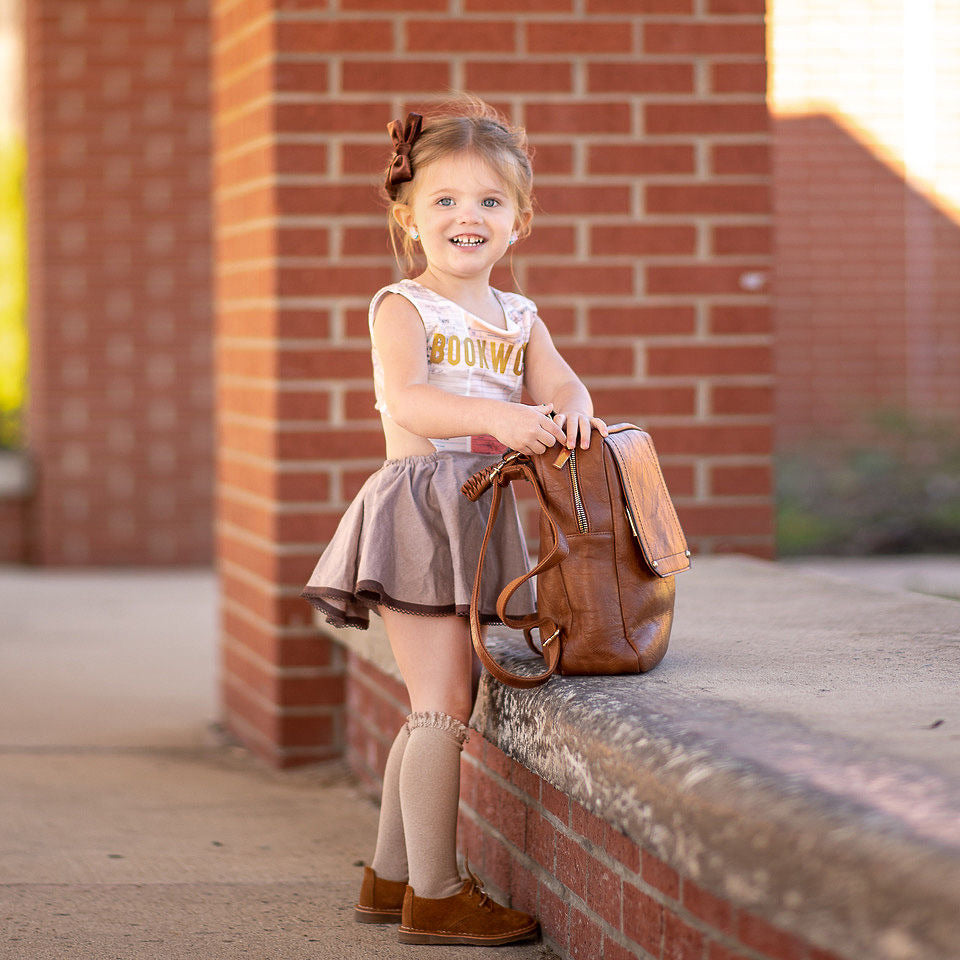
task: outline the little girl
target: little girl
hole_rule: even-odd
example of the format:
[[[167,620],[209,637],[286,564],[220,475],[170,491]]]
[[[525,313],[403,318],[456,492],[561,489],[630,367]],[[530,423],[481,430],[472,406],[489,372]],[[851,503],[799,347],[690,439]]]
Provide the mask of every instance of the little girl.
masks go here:
[[[455,854],[461,756],[481,671],[468,632],[470,597],[489,506],[461,495],[461,483],[509,449],[536,455],[556,444],[589,446],[591,426],[606,434],[605,422],[594,417],[590,394],[558,352],[531,299],[489,286],[490,270],[512,245],[530,233],[532,172],[524,130],[512,127],[483,101],[464,94],[425,118],[413,113],[388,125],[395,147],[385,178],[389,231],[395,255],[399,238],[408,267],[418,243],[427,264],[419,276],[383,286],[372,298],[369,310],[375,394],[385,436],[386,459],[356,494],[302,593],[334,626],[368,628],[371,608],[381,617],[410,698],[411,712],[394,740],[386,765],[377,842],[371,866],[366,866],[354,917],[364,923],[400,922],[398,937],[401,942],[495,945],[537,938],[537,920],[492,901],[466,864],[467,880],[460,877]],[[508,485],[488,548],[479,614],[484,636],[489,623],[499,623],[495,601],[502,586],[531,568],[512,488]],[[512,596],[508,613],[519,618],[536,612],[535,595],[530,580]],[[524,385],[537,406],[520,403]]]

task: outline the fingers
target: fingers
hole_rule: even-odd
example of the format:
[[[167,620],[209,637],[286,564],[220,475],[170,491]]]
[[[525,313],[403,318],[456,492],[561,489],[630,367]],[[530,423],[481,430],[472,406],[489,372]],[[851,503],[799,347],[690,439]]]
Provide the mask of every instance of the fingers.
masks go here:
[[[607,427],[604,421],[596,417],[588,417],[583,414],[569,418],[565,413],[559,413],[554,416],[554,423],[565,428],[565,436],[560,440],[569,448],[575,448],[578,434],[580,435],[582,449],[587,449],[589,445],[591,429],[595,428],[604,436],[608,435]]]
[[[551,419],[549,418],[541,423],[541,429],[550,435],[549,446],[553,446],[556,442],[565,443],[565,437],[561,427],[561,422],[564,415],[560,414]]]
[[[561,413],[554,416],[554,422],[560,427],[564,429],[558,439],[561,443],[569,449],[575,448],[579,426],[579,422],[577,418],[570,419],[567,414]]]
[[[589,447],[591,428],[590,418],[585,415],[579,415],[577,419],[579,431],[581,439],[581,448],[586,449]]]
[[[537,440],[532,440],[529,445],[520,451],[528,455],[539,455],[544,453],[547,448],[547,445]]]
[[[550,414],[553,408],[553,403],[540,404],[538,409],[543,409],[545,420],[540,427],[551,435],[551,439],[548,446],[551,446],[558,441],[563,442],[564,438],[561,430],[558,424],[558,418],[563,416],[555,414],[552,418]]]
[[[554,417],[554,422],[559,422],[566,427],[565,435],[559,439],[569,450],[575,447],[578,434],[580,435],[582,448],[586,449],[589,445],[590,421],[585,415],[579,415],[569,418],[564,414],[559,414]]]
[[[542,425],[539,433],[534,443],[540,443],[544,445],[544,449],[554,446],[558,441],[563,443],[563,436],[561,431],[559,438],[557,435],[559,429],[552,424]]]
[[[581,444],[583,449],[588,449],[591,429],[596,428],[601,434],[601,436],[608,436],[609,432],[605,423],[601,418],[594,417],[589,418],[582,414],[579,418],[581,426]]]
[[[560,426],[566,428],[565,435],[559,439],[567,448],[571,448],[575,445],[577,429],[576,421],[570,421],[566,414],[561,413],[554,416],[554,422]]]
[[[589,447],[591,432],[594,428],[604,437],[609,436],[609,429],[604,421],[597,417],[588,417],[584,414],[571,417],[564,413],[557,413],[554,417],[543,422],[537,439],[530,441],[529,449],[521,451],[530,455],[542,454],[558,441],[570,449],[575,447],[578,433],[580,437],[582,450]],[[551,406],[542,403],[541,407]]]
[[[569,449],[575,448],[579,436],[582,449],[587,449],[590,444],[591,431],[595,428],[604,438],[610,434],[605,422],[600,418],[580,413],[569,414],[560,412],[553,412],[554,403],[550,402],[537,405],[536,409],[541,412],[543,419],[539,422],[540,430],[536,439],[530,441],[531,446],[530,453],[543,453],[549,447],[559,442]],[[534,449],[539,446],[543,446],[541,450]]]

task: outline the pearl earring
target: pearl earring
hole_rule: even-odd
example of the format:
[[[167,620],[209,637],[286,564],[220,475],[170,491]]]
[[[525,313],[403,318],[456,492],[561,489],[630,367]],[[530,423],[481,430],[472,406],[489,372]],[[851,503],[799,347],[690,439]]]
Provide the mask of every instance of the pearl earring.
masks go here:
[[[516,235],[512,235],[509,240],[509,244],[511,245],[516,242],[517,238],[517,236]]]
[[[418,240],[419,238],[419,233],[416,231],[412,231],[410,235],[413,240]]]

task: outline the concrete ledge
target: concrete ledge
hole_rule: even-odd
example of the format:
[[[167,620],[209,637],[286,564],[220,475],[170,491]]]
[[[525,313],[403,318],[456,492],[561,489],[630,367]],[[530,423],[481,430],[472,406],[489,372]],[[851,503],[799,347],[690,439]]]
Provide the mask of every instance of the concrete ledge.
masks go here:
[[[960,711],[955,685],[960,665],[960,606],[950,600],[878,590],[744,556],[697,557],[693,569],[678,579],[677,613],[669,652],[654,672],[638,677],[556,678],[539,691],[516,691],[485,677],[472,723],[491,743],[716,896],[840,955],[875,960],[944,960],[955,955],[960,936]],[[506,636],[490,643],[497,656],[518,670],[537,666],[522,642]],[[364,638],[367,659],[378,656],[381,669],[398,677],[377,617],[378,632],[340,631]]]
[[[780,565],[803,572],[828,573],[832,576],[887,590],[903,590],[960,600],[960,554],[916,554],[907,556],[891,555],[877,555],[863,558],[827,556],[808,557],[798,556],[780,561]]]

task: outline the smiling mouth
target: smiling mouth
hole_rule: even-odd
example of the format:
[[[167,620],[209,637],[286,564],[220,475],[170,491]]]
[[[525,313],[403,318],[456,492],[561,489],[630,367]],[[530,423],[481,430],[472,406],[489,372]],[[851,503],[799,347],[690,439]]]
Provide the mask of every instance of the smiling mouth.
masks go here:
[[[486,242],[485,238],[477,237],[453,237],[450,242],[462,247],[474,247],[479,246]]]

